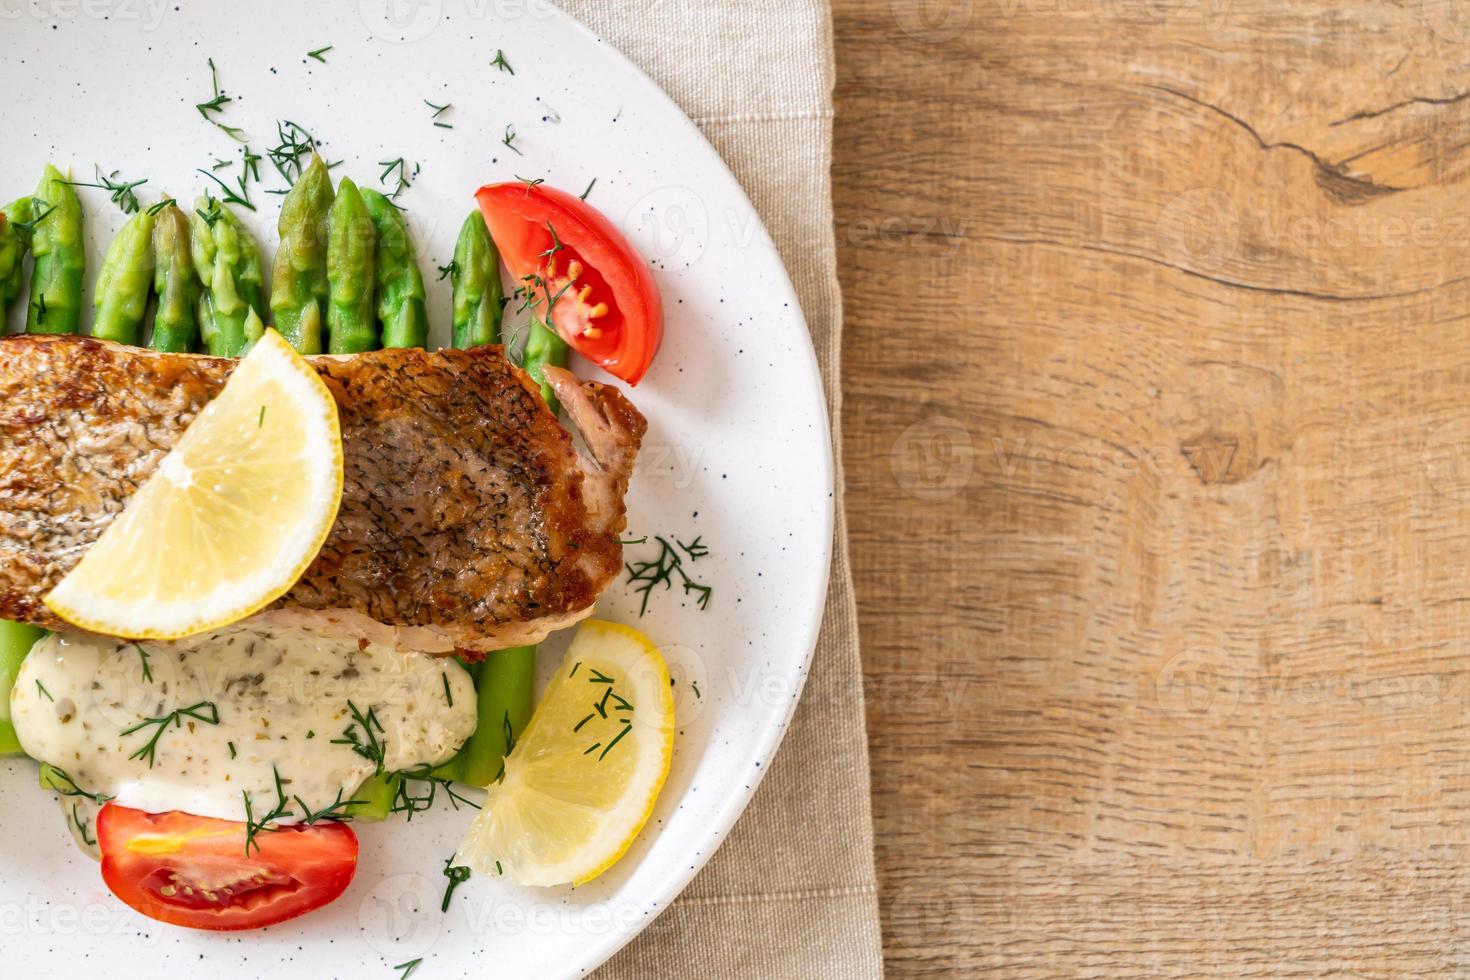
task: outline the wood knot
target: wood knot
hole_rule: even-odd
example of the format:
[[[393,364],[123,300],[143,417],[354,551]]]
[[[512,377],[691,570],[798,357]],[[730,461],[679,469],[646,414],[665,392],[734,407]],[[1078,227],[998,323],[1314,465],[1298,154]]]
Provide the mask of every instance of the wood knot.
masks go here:
[[[1180,450],[1202,484],[1209,485],[1238,483],[1251,474],[1234,467],[1241,441],[1236,437],[1213,432],[1206,432],[1186,440],[1180,444]]]
[[[1283,416],[1285,407],[1284,386],[1275,373],[1239,362],[1193,361],[1187,383],[1169,395],[1170,423],[1178,438],[1178,450],[1202,486],[1230,486],[1247,481],[1287,448]]]

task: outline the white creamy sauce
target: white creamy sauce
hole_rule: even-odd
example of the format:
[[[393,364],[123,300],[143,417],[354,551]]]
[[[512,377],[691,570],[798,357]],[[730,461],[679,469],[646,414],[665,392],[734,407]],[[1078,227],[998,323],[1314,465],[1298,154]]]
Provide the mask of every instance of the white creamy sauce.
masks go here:
[[[301,628],[239,625],[181,641],[136,643],[91,635],[53,634],[38,642],[25,660],[11,693],[12,719],[26,754],[64,770],[82,791],[112,796],[121,804],[151,812],[176,810],[237,821],[246,819],[244,792],[249,794],[256,819],[277,801],[276,772],[293,812],[287,823],[301,819],[302,804],[316,812],[350,797],[377,765],[341,739],[355,736],[358,742],[381,746],[384,769],[394,771],[448,760],[476,726],[476,699],[471,678],[456,661],[333,637]],[[93,834],[96,810],[83,800],[78,815]],[[370,744],[351,707],[376,722]],[[61,798],[70,823],[76,797]]]

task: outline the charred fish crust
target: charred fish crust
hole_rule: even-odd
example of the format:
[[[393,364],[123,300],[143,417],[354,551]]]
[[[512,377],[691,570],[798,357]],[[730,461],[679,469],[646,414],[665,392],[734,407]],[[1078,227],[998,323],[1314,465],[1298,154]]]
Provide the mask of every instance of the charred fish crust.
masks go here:
[[[621,571],[625,483],[644,431],[643,419],[618,391],[561,377],[562,397],[596,459],[582,458],[527,376],[508,362],[499,346],[463,351],[392,350],[312,361],[338,404],[344,442],[344,495],[337,522],[313,565],[266,615],[432,652],[527,644],[588,614],[596,598]],[[0,339],[0,559],[0,617],[59,626],[39,600],[80,559],[227,379],[234,360],[150,352],[86,338],[35,336]]]

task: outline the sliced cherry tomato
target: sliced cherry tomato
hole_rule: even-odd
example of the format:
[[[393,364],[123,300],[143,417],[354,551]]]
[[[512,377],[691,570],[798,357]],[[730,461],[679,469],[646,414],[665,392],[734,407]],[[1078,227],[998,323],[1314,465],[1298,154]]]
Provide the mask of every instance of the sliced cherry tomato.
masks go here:
[[[336,900],[352,881],[359,847],[353,830],[339,823],[287,826],[255,834],[247,857],[245,823],[209,818],[176,811],[154,815],[108,802],[99,813],[96,826],[103,879],[115,896],[142,915],[174,925],[205,930],[237,930],[257,928],[288,920]]]
[[[566,192],[540,184],[517,182],[483,186],[476,196],[491,236],[517,283],[554,299],[551,316],[556,331],[576,352],[634,386],[643,378],[661,342],[663,327],[662,303],[650,269],[611,222],[593,207]]]

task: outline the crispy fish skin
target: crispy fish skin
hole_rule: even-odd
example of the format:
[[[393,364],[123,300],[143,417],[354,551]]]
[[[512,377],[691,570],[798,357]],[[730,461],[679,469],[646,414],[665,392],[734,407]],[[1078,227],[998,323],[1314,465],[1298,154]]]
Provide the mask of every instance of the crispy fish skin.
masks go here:
[[[581,457],[526,375],[507,362],[498,346],[463,351],[398,349],[312,361],[338,403],[344,442],[344,492],[337,522],[317,558],[293,589],[261,616],[429,652],[490,649],[533,642],[590,614],[594,601],[622,570],[623,495],[647,423],[618,391],[559,372],[554,381],[593,458]],[[0,617],[52,628],[65,626],[41,602],[154,471],[196,414],[222,387],[235,361],[207,356],[159,353],[87,338],[34,336],[0,339]]]

